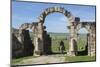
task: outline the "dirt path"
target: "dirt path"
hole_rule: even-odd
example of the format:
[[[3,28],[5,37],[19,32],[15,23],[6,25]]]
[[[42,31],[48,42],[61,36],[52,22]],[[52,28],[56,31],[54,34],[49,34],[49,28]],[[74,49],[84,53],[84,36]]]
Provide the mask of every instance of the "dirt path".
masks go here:
[[[45,56],[42,56],[34,58],[26,59],[25,59],[18,63],[19,64],[23,64],[21,65],[25,64],[23,65],[32,64],[43,64],[54,63],[58,63],[65,62],[64,59],[64,55],[49,55]]]

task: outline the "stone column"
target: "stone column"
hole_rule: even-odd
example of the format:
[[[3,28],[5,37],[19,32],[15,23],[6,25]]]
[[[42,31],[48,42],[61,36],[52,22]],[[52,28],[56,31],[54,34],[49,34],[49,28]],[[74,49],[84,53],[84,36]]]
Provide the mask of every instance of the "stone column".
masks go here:
[[[78,17],[74,17],[76,18],[72,21],[74,22],[70,22],[70,27],[69,25],[70,29],[70,37],[69,50],[68,55],[72,56],[76,56],[77,54],[77,37],[78,37],[76,29],[77,25],[80,21],[80,18]]]
[[[94,35],[96,34],[91,33],[90,36],[89,44],[88,49],[88,56],[95,56],[95,39]]]
[[[39,22],[37,28],[38,30],[36,34],[34,35],[36,35],[34,39],[34,43],[35,47],[34,54],[35,56],[39,56],[43,54],[43,24]]]
[[[88,44],[88,56],[92,55],[91,54],[91,45],[90,47],[91,43],[90,34],[91,33],[87,34],[87,38]]]
[[[68,55],[73,56],[77,55],[77,34],[73,25],[70,27],[70,36],[72,37],[70,37],[69,50]]]
[[[94,30],[93,37],[93,56],[96,56],[96,34]]]
[[[36,34],[34,34],[34,42],[33,40],[34,44],[34,56],[39,56],[38,53],[39,53],[39,49],[38,38]]]

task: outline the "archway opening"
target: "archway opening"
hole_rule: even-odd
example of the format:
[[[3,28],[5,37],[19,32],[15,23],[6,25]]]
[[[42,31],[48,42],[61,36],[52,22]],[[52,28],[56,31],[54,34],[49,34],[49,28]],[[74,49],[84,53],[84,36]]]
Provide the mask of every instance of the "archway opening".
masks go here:
[[[78,30],[78,35],[77,33],[78,36],[77,41],[78,51],[78,55],[87,55],[88,51],[88,41],[89,33],[86,28],[80,28],[82,29]]]
[[[34,47],[33,41],[34,35],[35,34],[33,34],[31,29],[23,29],[22,31],[23,39],[23,43],[24,47],[23,48],[23,52],[24,56],[32,56],[33,55]]]
[[[55,54],[59,54],[63,53],[63,54],[67,52],[69,48],[69,31],[67,27],[68,25],[68,21],[67,17],[60,13],[53,13],[51,14],[46,17],[43,25],[46,26],[45,32],[46,32],[48,37],[50,38],[48,39],[47,39],[44,41],[50,43],[48,44],[46,43],[44,46],[44,51],[46,51],[50,50],[51,52],[51,53]]]
[[[33,33],[32,29],[28,29],[30,37],[33,42],[34,39],[34,31]]]

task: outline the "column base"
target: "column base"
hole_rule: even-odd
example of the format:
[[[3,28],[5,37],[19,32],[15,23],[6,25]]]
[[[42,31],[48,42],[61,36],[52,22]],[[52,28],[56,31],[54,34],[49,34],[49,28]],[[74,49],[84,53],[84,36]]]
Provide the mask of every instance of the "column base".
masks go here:
[[[88,56],[96,56],[96,54],[95,50],[91,50],[91,52],[88,52]]]
[[[77,54],[77,52],[75,51],[70,51],[66,54],[69,56],[76,56]]]
[[[41,56],[43,53],[40,51],[34,51],[34,56]]]

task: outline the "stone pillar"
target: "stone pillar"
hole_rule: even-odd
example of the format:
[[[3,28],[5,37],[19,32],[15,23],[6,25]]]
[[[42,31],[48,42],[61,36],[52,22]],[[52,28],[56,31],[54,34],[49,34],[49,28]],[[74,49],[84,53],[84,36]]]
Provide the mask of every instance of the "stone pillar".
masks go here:
[[[38,56],[39,50],[38,38],[36,34],[34,34],[34,42],[33,40],[34,44],[34,56]]]
[[[91,48],[90,44],[91,46],[90,38],[90,34],[87,34],[87,39],[88,43],[87,41],[88,47],[87,46],[88,50],[88,56],[92,55],[91,54]]]
[[[69,28],[70,32],[70,37],[69,50],[68,55],[72,56],[76,56],[77,54],[77,37],[78,37],[76,29],[77,25],[80,21],[80,18],[79,17],[75,17],[72,23],[70,20],[70,27],[69,25],[70,29]]]
[[[68,55],[73,56],[77,55],[77,34],[73,25],[70,27],[70,36],[72,37],[70,37],[69,50]]]
[[[73,38],[71,38],[70,41],[70,43],[68,55],[71,56],[76,56],[77,54],[77,43],[75,39]]]
[[[96,56],[96,33],[94,31],[93,36],[93,54],[92,52],[93,56]]]
[[[95,46],[95,40],[94,35],[96,34],[91,33],[90,36],[89,44],[88,49],[88,56],[95,56],[95,48],[96,44]]]
[[[22,35],[23,31],[22,29],[19,29],[19,32],[18,37],[17,37],[20,43],[23,44],[24,38],[23,33]]]
[[[34,43],[35,47],[34,54],[35,56],[39,56],[43,54],[43,27],[42,23],[39,22],[37,28],[38,31],[37,32],[35,35],[34,39]]]
[[[92,38],[91,40],[92,36],[91,38],[91,32],[88,37],[88,56],[91,56],[91,50]]]

